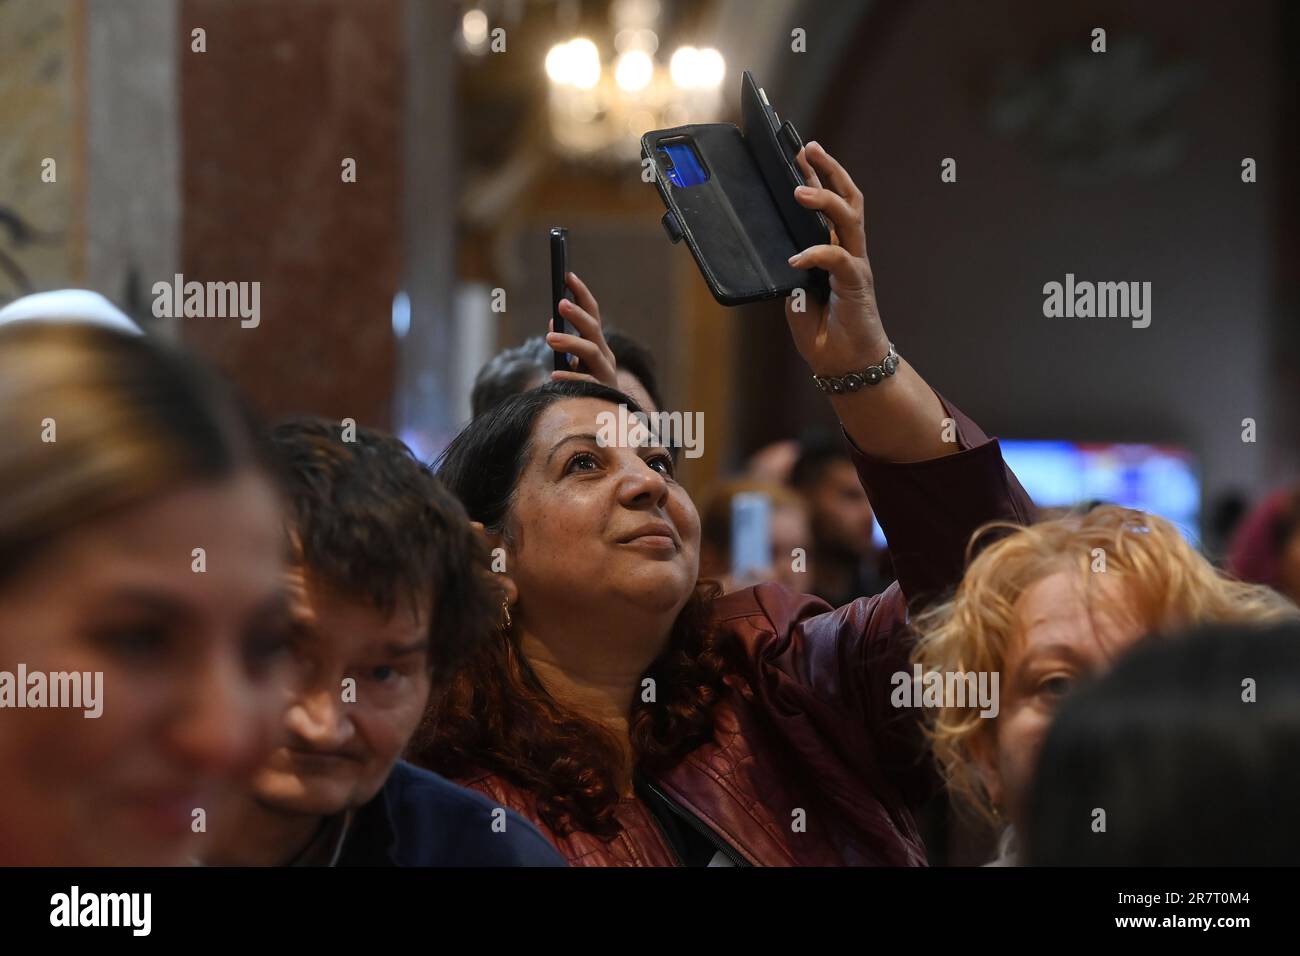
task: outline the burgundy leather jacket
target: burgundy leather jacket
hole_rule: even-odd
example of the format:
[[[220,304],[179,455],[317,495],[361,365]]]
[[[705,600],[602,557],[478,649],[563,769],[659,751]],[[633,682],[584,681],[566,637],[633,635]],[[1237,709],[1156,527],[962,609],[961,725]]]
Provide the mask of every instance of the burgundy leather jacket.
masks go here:
[[[926,865],[926,853],[911,812],[938,786],[921,734],[921,711],[890,706],[891,675],[911,671],[907,602],[946,593],[960,580],[972,531],[990,520],[1031,521],[1034,506],[1001,458],[1000,447],[959,411],[944,402],[957,425],[961,451],[939,459],[909,464],[883,462],[851,448],[860,478],[888,540],[898,581],[878,596],[862,597],[834,611],[819,599],[770,583],[726,594],[714,604],[718,626],[743,644],[747,671],[730,679],[732,690],[717,706],[715,737],[648,782],[735,862],[756,865]],[[677,858],[648,808],[636,797],[625,798],[616,811],[623,830],[609,841],[582,831],[559,836],[538,819],[530,794],[492,773],[457,779],[533,821],[572,865],[676,865]]]

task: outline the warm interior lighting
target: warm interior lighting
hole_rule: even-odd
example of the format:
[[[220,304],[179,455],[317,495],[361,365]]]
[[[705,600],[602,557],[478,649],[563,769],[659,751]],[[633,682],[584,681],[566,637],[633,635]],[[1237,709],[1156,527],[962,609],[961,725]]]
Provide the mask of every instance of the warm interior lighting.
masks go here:
[[[654,65],[650,56],[642,50],[630,50],[619,55],[615,67],[615,79],[618,86],[626,92],[637,92],[647,87],[653,77]]]

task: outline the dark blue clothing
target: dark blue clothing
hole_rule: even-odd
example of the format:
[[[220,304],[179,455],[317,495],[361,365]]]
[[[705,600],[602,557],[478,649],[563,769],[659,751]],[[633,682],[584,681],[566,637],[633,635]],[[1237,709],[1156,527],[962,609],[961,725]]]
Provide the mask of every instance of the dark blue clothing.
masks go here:
[[[435,773],[398,761],[380,792],[356,813],[338,859],[338,866],[566,866],[564,859],[531,823],[512,811],[505,810],[504,831],[499,821],[494,828],[493,811],[499,808],[485,796],[454,784]]]

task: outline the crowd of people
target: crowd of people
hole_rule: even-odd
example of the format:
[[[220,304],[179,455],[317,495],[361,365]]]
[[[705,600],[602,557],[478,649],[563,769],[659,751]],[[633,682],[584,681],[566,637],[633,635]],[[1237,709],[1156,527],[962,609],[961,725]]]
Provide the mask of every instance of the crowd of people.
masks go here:
[[[843,434],[767,447],[696,505],[680,482],[672,446],[601,441],[601,419],[665,409],[649,350],[604,328],[596,296],[571,274],[567,327],[492,358],[473,387],[473,417],[434,464],[421,462],[391,434],[310,416],[264,425],[201,360],[143,334],[104,300],[84,292],[33,297],[0,313],[0,764],[0,863],[7,865],[520,866],[922,865],[946,861],[953,834],[983,827],[995,864],[1300,862],[1300,823],[1287,801],[1300,737],[1300,495],[1277,495],[1244,522],[1227,569],[1215,567],[1163,518],[1107,504],[1041,516],[987,434],[895,352],[876,305],[858,188],[830,154],[813,142],[799,156],[808,183],[794,195],[834,224],[836,243],[805,250],[793,264],[830,274],[830,300],[788,315],[791,341],[813,374],[827,379],[880,367],[884,373],[827,394]],[[770,567],[733,574],[733,501],[755,493],[769,500]],[[569,371],[554,371],[554,353],[571,355]],[[889,544],[876,551],[873,522]]]

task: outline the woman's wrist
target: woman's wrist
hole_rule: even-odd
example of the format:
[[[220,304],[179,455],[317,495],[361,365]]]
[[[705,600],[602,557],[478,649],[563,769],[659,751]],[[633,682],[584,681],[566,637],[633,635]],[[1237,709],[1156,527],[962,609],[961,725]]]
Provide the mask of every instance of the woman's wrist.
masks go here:
[[[886,356],[877,363],[867,365],[844,375],[828,376],[813,375],[814,383],[819,390],[828,395],[836,395],[856,392],[864,388],[878,385],[896,373],[900,363],[900,357],[893,344],[889,343]]]
[[[817,360],[808,362],[809,369],[816,378],[832,378],[860,372],[872,366],[881,364],[891,351],[892,343],[882,331],[878,336],[872,336],[870,340],[841,355],[821,357]]]

